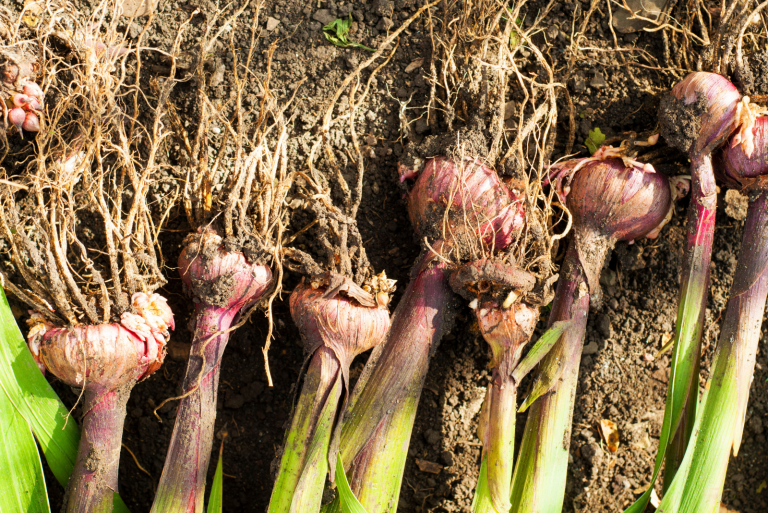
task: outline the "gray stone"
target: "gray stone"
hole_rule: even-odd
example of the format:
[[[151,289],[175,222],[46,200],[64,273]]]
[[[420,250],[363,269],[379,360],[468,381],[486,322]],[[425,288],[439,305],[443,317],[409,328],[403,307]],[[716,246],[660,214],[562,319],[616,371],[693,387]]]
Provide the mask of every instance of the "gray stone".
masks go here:
[[[608,316],[604,314],[597,315],[596,323],[596,327],[598,332],[605,338],[609,338],[612,333],[610,320]]]
[[[135,39],[140,35],[143,30],[143,26],[139,25],[139,24],[134,22],[130,25],[129,30],[129,37],[133,39]]]
[[[598,344],[593,341],[584,346],[583,351],[583,355],[590,355],[594,354],[598,352]]]
[[[280,20],[277,19],[272,17],[268,17],[267,20],[266,25],[266,29],[267,31],[271,31],[275,30],[280,23]]]
[[[581,450],[581,454],[588,462],[594,466],[598,465],[602,462],[603,456],[603,452],[599,445],[593,442],[582,447]]]
[[[434,446],[440,443],[441,437],[441,433],[431,429],[429,429],[424,432],[424,439],[429,445]]]
[[[725,211],[728,216],[736,220],[742,221],[746,219],[749,203],[748,198],[737,190],[733,189],[727,189],[725,196],[725,202],[726,204]]]
[[[585,79],[582,75],[578,74],[573,76],[571,80],[571,84],[572,90],[576,93],[581,93],[585,91],[586,87],[586,83]]]
[[[243,387],[240,391],[245,402],[253,402],[261,395],[264,390],[264,383],[257,381]]]
[[[356,69],[359,64],[359,59],[357,53],[355,53],[349,52],[351,53],[345,54],[344,59],[346,64],[349,69]]]
[[[235,394],[227,398],[225,403],[225,407],[231,409],[238,409],[242,407],[245,401],[243,396],[239,394]]]
[[[610,269],[603,269],[599,281],[602,286],[606,287],[615,286],[618,280],[616,272]]]
[[[429,130],[430,128],[428,124],[424,119],[421,118],[416,121],[415,125],[415,129],[418,134],[423,134]]]
[[[506,120],[510,119],[512,116],[516,114],[516,103],[511,101],[505,103],[505,107],[504,118]]]
[[[602,73],[595,72],[594,76],[589,85],[592,87],[599,89],[607,87],[607,83]]]
[[[157,2],[152,0],[125,0],[117,3],[121,4],[122,10],[121,14],[128,18],[136,16],[139,17],[148,15],[154,11],[157,6]]]
[[[331,23],[337,18],[333,15],[329,9],[320,9],[313,14],[312,18],[325,26]]]
[[[626,5],[632,10],[632,14],[623,7],[616,9],[613,13],[613,25],[616,30],[621,33],[629,33],[636,32],[657,22],[660,14],[667,2],[666,0],[626,0]],[[634,12],[634,16],[646,18],[653,21],[651,22],[632,17]]]
[[[376,0],[373,5],[373,12],[379,16],[392,17],[394,10],[394,6],[392,0]]]
[[[381,31],[388,31],[394,24],[394,23],[391,18],[386,17],[382,17],[379,21],[376,28]]]

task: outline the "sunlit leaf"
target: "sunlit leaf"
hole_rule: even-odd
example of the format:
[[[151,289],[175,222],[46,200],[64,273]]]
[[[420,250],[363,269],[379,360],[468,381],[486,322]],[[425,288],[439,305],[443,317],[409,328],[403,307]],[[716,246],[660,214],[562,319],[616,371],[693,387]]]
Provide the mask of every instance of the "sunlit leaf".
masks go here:
[[[219,453],[219,457],[213,481],[210,492],[207,510],[207,513],[222,513],[223,489],[223,442],[222,442]]]
[[[50,511],[40,457],[31,431],[27,423],[13,406],[6,394],[0,392],[0,472],[4,477],[0,481],[0,511],[15,511],[29,513],[49,513]]]
[[[364,49],[372,52],[376,50],[359,43],[349,40],[348,35],[352,22],[351,13],[348,19],[339,18],[335,20],[323,27],[323,33],[327,40],[336,46],[344,48],[349,47],[355,47]]]
[[[347,480],[342,463],[340,453],[337,458],[335,477],[339,495],[341,509],[343,513],[367,513],[365,509],[355,496]]]
[[[593,155],[605,140],[605,135],[600,131],[599,126],[588,132],[588,137],[585,141],[585,145],[591,153]]]

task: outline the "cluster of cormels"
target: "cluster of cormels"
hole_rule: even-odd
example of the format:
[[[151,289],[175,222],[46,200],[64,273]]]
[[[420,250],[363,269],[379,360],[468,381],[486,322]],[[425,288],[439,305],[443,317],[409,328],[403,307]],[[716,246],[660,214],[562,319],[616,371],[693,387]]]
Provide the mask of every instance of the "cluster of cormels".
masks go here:
[[[40,115],[43,107],[44,95],[41,87],[32,79],[38,67],[36,63],[20,59],[17,61],[9,60],[0,67],[0,77],[2,81],[3,109],[4,120],[7,127],[12,124],[17,128],[22,138],[24,131],[35,132],[40,131]]]

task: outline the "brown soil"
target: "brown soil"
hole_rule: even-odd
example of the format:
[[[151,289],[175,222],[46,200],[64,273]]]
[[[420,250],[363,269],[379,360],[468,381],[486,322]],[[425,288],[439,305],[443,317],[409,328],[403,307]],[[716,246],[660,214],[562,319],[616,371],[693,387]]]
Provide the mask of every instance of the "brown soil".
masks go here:
[[[604,295],[601,310],[591,313],[586,335],[572,434],[565,511],[612,512],[624,509],[649,483],[659,437],[669,370],[669,353],[650,360],[674,330],[687,203],[683,202],[658,239],[618,244],[608,258],[600,279]],[[265,511],[272,484],[271,465],[282,443],[303,358],[298,332],[291,320],[285,292],[274,308],[276,328],[269,359],[275,387],[268,387],[261,350],[269,327],[260,313],[233,335],[223,359],[217,411],[215,448],[224,439],[224,511]],[[469,511],[482,451],[475,433],[481,403],[489,378],[487,349],[466,306],[432,360],[411,441],[398,512]],[[396,170],[406,142],[420,143],[427,135],[440,135],[439,129],[418,116],[429,97],[428,68],[431,46],[425,17],[404,32],[392,62],[377,73],[364,107],[364,123],[357,127],[367,157],[364,196],[357,220],[373,267],[398,280],[402,292],[420,248],[413,236]],[[571,30],[580,26],[589,2],[558,1],[536,40],[556,70],[555,80],[567,85],[574,107],[577,150],[586,151],[581,143],[593,127],[607,134],[654,129],[661,95],[678,79],[664,68],[660,32],[617,33],[618,52],[614,52],[608,11],[602,2],[592,14],[573,70],[565,76]],[[303,166],[327,102],[345,76],[369,55],[363,49],[337,48],[323,38],[320,19],[351,14],[356,23],[349,38],[377,48],[391,26],[396,27],[422,5],[422,0],[363,0],[359,2],[268,0],[262,14],[258,53],[265,56],[269,43],[278,42],[270,83],[276,95],[287,98],[300,78],[307,78],[299,93],[299,113],[292,131],[289,155],[297,169]],[[147,512],[161,472],[176,413],[176,404],[170,401],[153,416],[153,409],[165,399],[179,394],[191,335],[187,327],[192,311],[191,301],[185,297],[174,265],[188,227],[181,209],[174,211],[164,245],[169,283],[163,290],[177,316],[169,358],[160,371],[135,387],[129,402],[120,468],[120,492],[133,513]],[[768,423],[768,357],[759,352],[744,441],[738,457],[732,459],[723,499],[730,508],[743,513],[768,511],[768,463],[765,428]],[[743,222],[730,219],[720,207],[713,251],[711,291],[707,309],[701,384],[705,382],[738,253]],[[205,12],[216,7],[206,0],[171,0],[160,2],[149,43],[168,50],[179,26],[196,7]],[[618,452],[610,453],[603,446],[596,426],[601,418],[617,423],[620,442]],[[569,131],[568,106],[564,99],[560,101],[554,158],[562,157]],[[174,101],[183,116],[194,111],[192,84],[180,84]],[[343,125],[331,126],[330,138],[339,152],[350,144]],[[60,508],[63,491],[50,474],[48,480],[53,510]],[[215,89],[217,100],[228,99],[231,76],[224,73]],[[78,394],[60,383],[53,384],[67,406],[75,403]],[[294,231],[313,219],[311,212],[298,210],[291,215]],[[686,159],[682,155],[659,169],[672,173],[685,172]],[[224,43],[218,47],[217,66],[231,64],[230,48]],[[523,11],[529,20],[546,5],[539,0],[529,2]],[[201,20],[194,18],[185,45],[194,46]],[[417,459],[437,463],[438,473],[421,471]],[[257,58],[253,73],[264,77],[267,58]],[[245,51],[246,37],[238,31],[233,38],[236,49]],[[539,71],[534,58],[520,66],[527,75]],[[298,236],[297,247],[312,250],[311,236]],[[291,291],[301,277],[289,273],[284,290]],[[401,118],[410,123],[409,139],[401,140]],[[358,376],[367,354],[353,363],[351,377]],[[256,109],[260,98],[253,90],[245,105]],[[247,26],[255,13],[251,6],[243,14]],[[518,443],[526,416],[518,416]],[[505,125],[512,135],[516,124],[512,116]],[[217,460],[214,454],[209,471],[209,486]],[[535,334],[539,336],[546,322],[546,311]],[[139,34],[135,27],[127,27],[131,39]],[[508,101],[521,101],[511,92]]]

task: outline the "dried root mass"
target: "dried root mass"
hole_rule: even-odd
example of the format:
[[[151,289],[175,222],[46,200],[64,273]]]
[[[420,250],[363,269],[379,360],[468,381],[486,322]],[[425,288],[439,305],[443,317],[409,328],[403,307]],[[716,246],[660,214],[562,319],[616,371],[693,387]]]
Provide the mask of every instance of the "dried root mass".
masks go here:
[[[45,96],[42,130],[37,135],[24,171],[16,176],[0,169],[0,234],[3,238],[3,250],[9,252],[12,265],[2,270],[3,283],[9,291],[58,326],[116,322],[130,307],[130,298],[137,293],[151,293],[165,282],[161,272],[162,258],[156,247],[164,199],[157,195],[147,196],[164,175],[160,149],[168,133],[165,127],[165,107],[174,79],[146,79],[141,75],[142,37],[133,48],[128,48],[109,14],[113,6],[106,0],[97,5],[87,19],[71,4],[64,2],[29,3],[16,27],[17,33],[29,35],[20,45],[36,56],[34,67]],[[22,70],[24,61],[12,61]],[[13,62],[6,59],[6,71]]]

